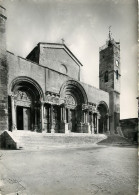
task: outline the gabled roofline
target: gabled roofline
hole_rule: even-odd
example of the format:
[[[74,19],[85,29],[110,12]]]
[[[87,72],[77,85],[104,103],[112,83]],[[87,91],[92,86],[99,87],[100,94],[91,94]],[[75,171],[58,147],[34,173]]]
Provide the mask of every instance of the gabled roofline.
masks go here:
[[[26,59],[28,59],[33,52],[37,49],[38,45],[34,47],[29,53],[28,55],[27,53]]]
[[[56,46],[56,45],[62,47],[60,48],[64,48],[69,55],[73,58],[74,58],[74,59],[80,66],[84,66],[83,65],[75,56],[69,49],[65,44],[57,43],[50,43],[44,42],[40,42],[36,45],[40,46],[41,44],[53,46]],[[56,47],[54,47],[54,48],[55,48]]]

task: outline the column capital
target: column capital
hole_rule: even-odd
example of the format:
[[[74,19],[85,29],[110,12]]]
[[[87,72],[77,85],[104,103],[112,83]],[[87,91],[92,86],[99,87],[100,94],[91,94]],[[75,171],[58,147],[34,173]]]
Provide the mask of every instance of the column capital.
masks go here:
[[[16,98],[18,96],[16,95],[12,92],[11,91],[10,95],[12,99]]]
[[[45,104],[45,101],[40,101],[40,104],[43,105]]]
[[[64,103],[63,103],[59,105],[63,108],[66,108],[66,104]]]

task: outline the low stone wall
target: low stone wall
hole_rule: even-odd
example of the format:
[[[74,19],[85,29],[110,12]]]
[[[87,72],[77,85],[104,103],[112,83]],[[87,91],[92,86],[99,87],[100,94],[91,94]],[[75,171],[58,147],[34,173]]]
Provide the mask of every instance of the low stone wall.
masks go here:
[[[11,135],[10,137],[10,132],[6,131],[4,131],[0,136],[0,148],[9,149],[16,149],[17,148],[17,144],[13,138],[12,137]]]

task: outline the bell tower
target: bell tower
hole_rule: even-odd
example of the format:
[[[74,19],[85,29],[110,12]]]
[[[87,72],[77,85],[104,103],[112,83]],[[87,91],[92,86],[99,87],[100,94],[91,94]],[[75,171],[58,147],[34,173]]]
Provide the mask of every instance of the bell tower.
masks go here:
[[[109,115],[110,127],[110,131],[112,134],[117,132],[116,131],[116,130],[119,125],[120,115],[120,79],[121,75],[120,52],[120,43],[115,41],[112,37],[112,35],[109,27],[109,35],[108,40],[107,40],[105,45],[100,48],[99,55],[99,88],[109,93]]]
[[[7,85],[8,81],[8,69],[6,57],[6,18],[6,9],[2,6],[0,4],[0,131],[7,130],[8,130],[8,89]]]

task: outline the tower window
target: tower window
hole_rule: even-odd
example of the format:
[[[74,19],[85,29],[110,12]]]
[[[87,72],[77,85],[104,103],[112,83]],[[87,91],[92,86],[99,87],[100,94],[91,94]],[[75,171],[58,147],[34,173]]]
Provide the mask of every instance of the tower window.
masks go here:
[[[116,70],[116,78],[118,81],[119,75],[118,70]]]
[[[104,77],[104,82],[108,82],[108,71],[106,71]]]

